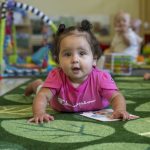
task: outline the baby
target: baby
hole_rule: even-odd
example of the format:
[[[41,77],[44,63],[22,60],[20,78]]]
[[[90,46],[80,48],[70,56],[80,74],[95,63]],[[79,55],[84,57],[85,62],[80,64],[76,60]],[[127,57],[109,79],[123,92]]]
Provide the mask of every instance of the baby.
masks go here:
[[[133,61],[136,61],[136,59],[139,53],[140,47],[142,40],[142,38],[138,36],[136,32],[134,32],[131,26],[131,17],[127,12],[119,11],[121,12],[117,13],[114,19],[115,31],[116,32],[111,44],[111,52],[118,53],[126,54],[131,56]]]
[[[99,43],[95,37],[92,32],[92,26],[88,20],[83,20],[79,26],[73,26],[66,28],[65,25],[61,24],[58,29],[54,42],[54,50],[55,60],[58,64],[58,67],[50,71],[45,81],[37,80],[31,83],[27,88],[25,94],[29,95],[36,92],[37,93],[33,101],[33,117],[28,121],[38,123],[48,122],[54,120],[54,117],[46,112],[47,105],[51,105],[52,108],[58,111],[63,112],[76,112],[91,111],[103,109],[111,105],[114,111],[111,117],[114,118],[120,118],[124,120],[128,120],[132,118],[126,110],[126,104],[125,99],[118,89],[115,83],[110,74],[95,67],[97,59],[102,55],[100,50]]]

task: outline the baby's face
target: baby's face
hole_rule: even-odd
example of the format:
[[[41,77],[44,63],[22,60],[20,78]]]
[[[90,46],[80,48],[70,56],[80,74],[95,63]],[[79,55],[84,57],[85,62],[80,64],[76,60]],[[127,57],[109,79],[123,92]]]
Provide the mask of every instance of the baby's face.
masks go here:
[[[124,13],[121,13],[117,15],[115,19],[115,26],[118,28],[129,28],[130,26],[130,16],[128,14]]]
[[[69,78],[73,83],[82,83],[88,76],[92,69],[94,64],[95,64],[95,60],[94,60],[91,48],[87,40],[84,36],[74,35],[69,35],[67,36],[61,40],[60,44],[59,63],[60,66],[64,72]]]

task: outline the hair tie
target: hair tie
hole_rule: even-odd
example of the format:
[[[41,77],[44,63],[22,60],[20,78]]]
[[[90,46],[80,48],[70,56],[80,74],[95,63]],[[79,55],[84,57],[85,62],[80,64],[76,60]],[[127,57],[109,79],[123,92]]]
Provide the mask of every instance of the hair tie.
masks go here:
[[[65,29],[65,24],[60,24],[58,29],[57,34],[58,34],[62,33]]]
[[[92,24],[87,20],[83,20],[81,23],[81,29],[85,31],[90,31],[92,27]]]

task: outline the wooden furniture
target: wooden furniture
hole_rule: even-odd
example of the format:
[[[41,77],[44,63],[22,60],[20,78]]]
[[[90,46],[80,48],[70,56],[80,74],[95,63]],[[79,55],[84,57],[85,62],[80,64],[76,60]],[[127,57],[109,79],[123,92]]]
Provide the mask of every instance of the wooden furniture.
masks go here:
[[[150,35],[150,0],[139,0],[140,5],[138,6],[140,6],[139,10],[140,14],[140,18],[142,21],[141,33],[144,37]]]

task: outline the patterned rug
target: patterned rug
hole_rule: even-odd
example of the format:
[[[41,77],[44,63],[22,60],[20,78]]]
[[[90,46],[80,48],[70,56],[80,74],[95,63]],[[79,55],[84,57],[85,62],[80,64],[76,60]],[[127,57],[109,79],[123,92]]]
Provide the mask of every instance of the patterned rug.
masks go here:
[[[53,122],[41,124],[37,125],[32,123],[27,123],[27,121],[32,115],[31,107],[32,103],[33,96],[29,97],[25,97],[23,94],[25,87],[27,83],[23,84],[15,89],[11,91],[0,97],[0,150],[6,149],[15,150],[78,150],[133,150],[150,150],[150,81],[144,81],[142,77],[115,77],[118,86],[125,97],[127,101],[127,108],[130,113],[141,116],[140,118],[135,120],[127,121],[105,122],[98,121],[91,119],[87,118],[76,113],[60,113],[56,112],[49,108],[48,107],[48,112],[54,115],[55,119]]]

